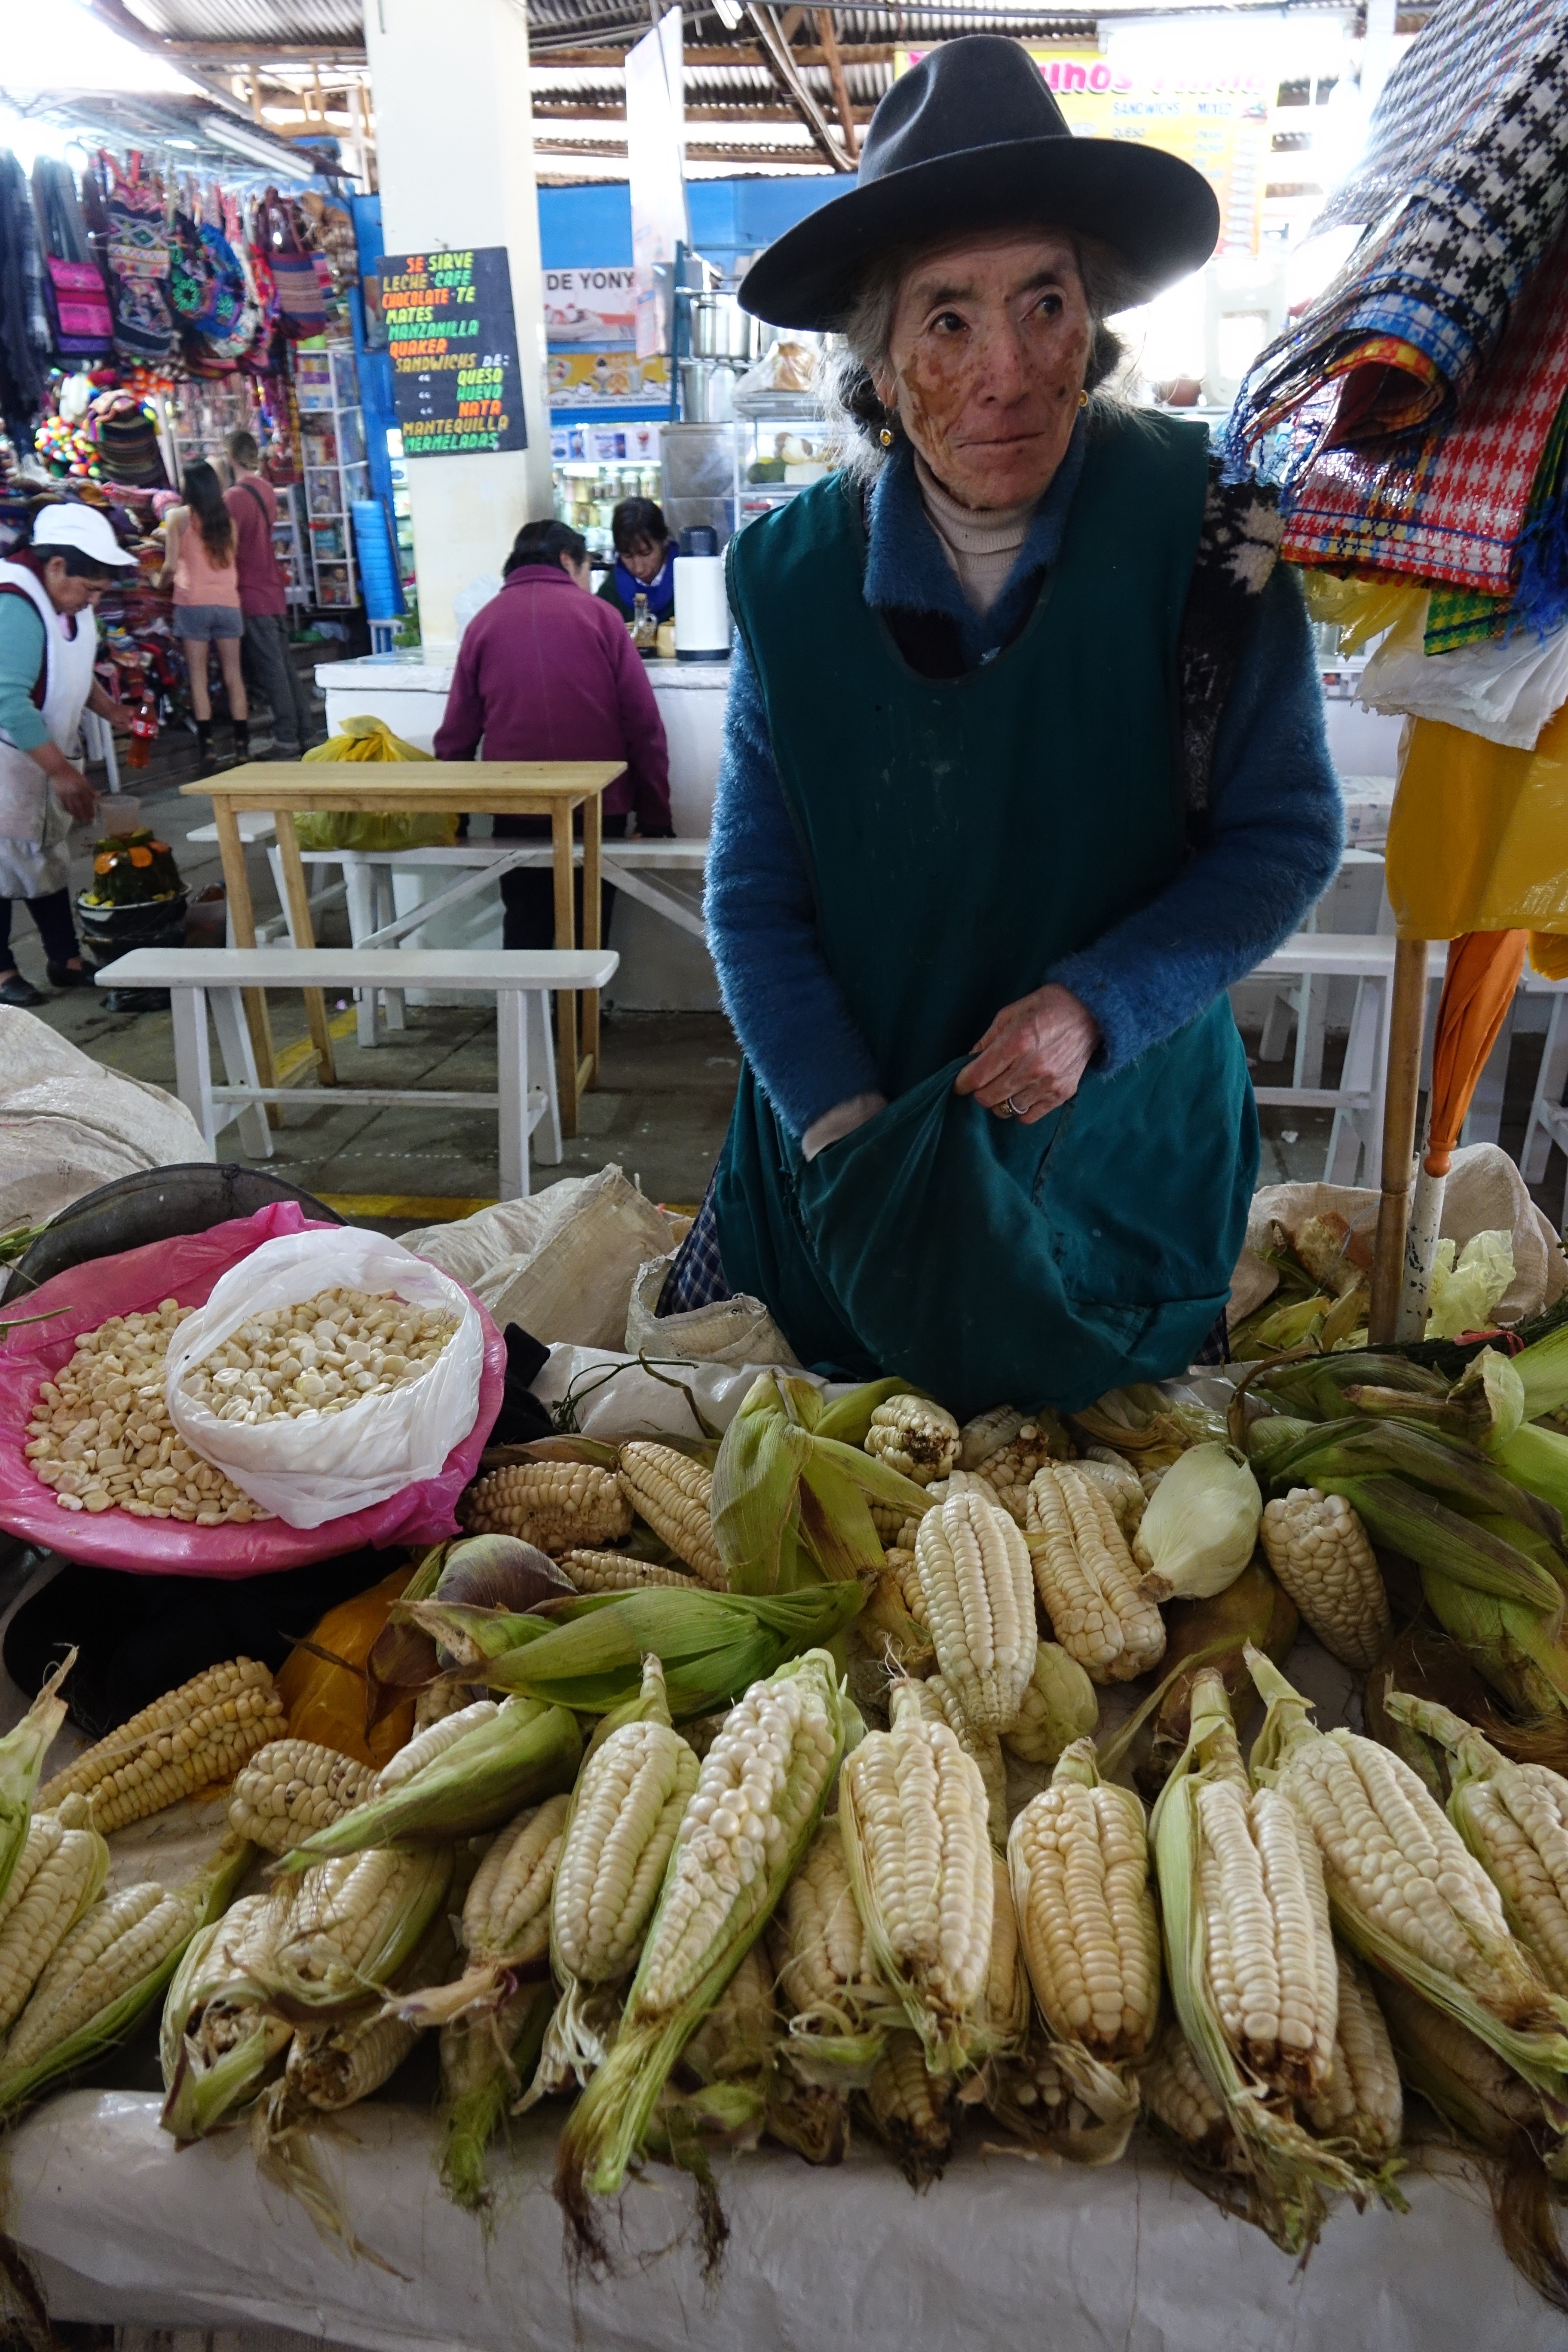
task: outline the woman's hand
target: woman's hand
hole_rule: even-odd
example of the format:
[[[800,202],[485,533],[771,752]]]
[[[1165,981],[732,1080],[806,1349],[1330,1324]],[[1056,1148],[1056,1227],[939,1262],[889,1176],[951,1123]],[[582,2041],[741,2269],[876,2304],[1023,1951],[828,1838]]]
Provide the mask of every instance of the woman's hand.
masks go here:
[[[954,1091],[976,1096],[982,1107],[1028,1124],[1037,1122],[1075,1095],[1082,1075],[1100,1043],[1099,1026],[1083,1004],[1066,989],[1052,983],[1002,1009],[976,1045],[975,1058],[959,1073]]]

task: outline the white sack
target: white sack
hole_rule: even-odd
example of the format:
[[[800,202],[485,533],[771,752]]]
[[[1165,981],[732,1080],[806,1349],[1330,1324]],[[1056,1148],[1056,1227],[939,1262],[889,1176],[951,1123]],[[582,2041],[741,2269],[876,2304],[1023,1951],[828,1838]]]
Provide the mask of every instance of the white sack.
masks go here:
[[[0,1006],[0,1230],[44,1222],[91,1190],[124,1176],[171,1164],[213,1161],[215,1155],[191,1113],[172,1094],[96,1063],[33,1013]]]
[[[371,1506],[440,1472],[449,1453],[474,1427],[483,1360],[483,1329],[478,1312],[454,1282],[382,1235],[353,1227],[282,1236],[264,1244],[219,1279],[205,1306],[180,1326],[166,1359],[165,1397],[172,1422],[197,1454],[223,1471],[247,1495],[295,1528],[313,1528]],[[334,1286],[395,1295],[410,1303],[450,1309],[460,1317],[456,1333],[426,1371],[386,1394],[370,1395],[335,1414],[309,1413],[251,1424],[225,1422],[181,1391],[184,1374],[259,1311],[298,1304]]]
[[[657,1357],[672,1356],[734,1365],[776,1364],[798,1370],[798,1360],[762,1301],[745,1294],[659,1318],[656,1306],[673,1263],[673,1253],[647,1262],[639,1269],[632,1292],[624,1341],[628,1354],[646,1352]]]
[[[403,1236],[403,1246],[454,1276],[479,1297],[499,1325],[518,1324],[538,1340],[619,1349],[624,1342],[634,1281],[645,1260],[669,1252],[689,1230],[689,1220],[657,1208],[611,1164],[590,1177],[563,1179],[531,1197],[506,1201],[463,1220],[418,1230]]]
[[[1506,639],[1489,638],[1431,656],[1425,654],[1426,601],[1386,636],[1363,673],[1358,698],[1367,709],[1445,722],[1506,747],[1532,751],[1543,728],[1568,698],[1568,627],[1542,639],[1527,631]]]
[[[694,1436],[727,1429],[758,1376],[773,1367],[761,1361],[736,1366],[679,1359],[671,1352],[647,1351],[648,1369],[621,1350],[557,1346],[532,1385],[532,1392],[549,1407],[571,1404],[563,1427],[606,1443],[654,1433]],[[827,1383],[816,1375],[798,1373],[831,1397],[847,1393],[850,1385]]]
[[[1459,1249],[1479,1231],[1501,1230],[1510,1232],[1516,1277],[1495,1309],[1498,1322],[1510,1327],[1540,1313],[1568,1291],[1568,1264],[1551,1222],[1531,1200],[1519,1168],[1498,1145],[1481,1142],[1455,1151],[1445,1199],[1439,1236],[1453,1238]],[[1271,1221],[1290,1230],[1309,1217],[1336,1212],[1355,1230],[1373,1235],[1380,1195],[1374,1190],[1300,1182],[1261,1188],[1252,1198],[1246,1244],[1233,1278],[1228,1320],[1233,1329],[1272,1294],[1278,1284],[1277,1273],[1255,1254],[1269,1244]]]

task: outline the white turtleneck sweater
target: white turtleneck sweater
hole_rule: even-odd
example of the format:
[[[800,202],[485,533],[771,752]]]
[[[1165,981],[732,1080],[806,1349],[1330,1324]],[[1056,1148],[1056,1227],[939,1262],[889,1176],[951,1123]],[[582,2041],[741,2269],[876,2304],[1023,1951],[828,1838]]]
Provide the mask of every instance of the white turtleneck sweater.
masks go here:
[[[925,511],[972,608],[983,618],[999,598],[1009,578],[1038,502],[1037,499],[1009,509],[971,509],[952,497],[931,473],[918,452],[914,452],[914,466]]]

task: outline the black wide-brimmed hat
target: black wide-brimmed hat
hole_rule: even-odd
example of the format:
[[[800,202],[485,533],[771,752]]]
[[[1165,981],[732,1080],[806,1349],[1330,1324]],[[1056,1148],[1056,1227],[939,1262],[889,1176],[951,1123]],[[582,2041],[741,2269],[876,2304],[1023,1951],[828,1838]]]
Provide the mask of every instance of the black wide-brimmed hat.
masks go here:
[[[765,248],[739,289],[742,307],[774,325],[821,330],[839,327],[853,304],[868,265],[888,251],[1015,223],[1037,222],[1095,236],[1114,249],[1125,265],[1137,299],[1146,299],[1205,262],[1217,242],[1220,209],[1209,183],[1192,166],[1160,149],[1131,142],[1075,137],[1035,63],[1019,43],[1000,35],[973,35],[944,42],[899,79],[879,103],[866,135],[856,189],[826,204]]]

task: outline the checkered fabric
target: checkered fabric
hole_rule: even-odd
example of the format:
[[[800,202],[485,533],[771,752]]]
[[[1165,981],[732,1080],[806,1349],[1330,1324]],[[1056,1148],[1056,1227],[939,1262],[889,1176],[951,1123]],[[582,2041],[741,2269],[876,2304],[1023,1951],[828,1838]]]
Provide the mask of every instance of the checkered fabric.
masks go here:
[[[1283,555],[1288,561],[1390,572],[1502,598],[1515,593],[1521,548],[1542,464],[1554,455],[1554,430],[1568,394],[1568,238],[1564,236],[1535,274],[1492,365],[1450,422],[1390,441],[1331,447],[1317,454],[1287,493]]]
[[[732,1295],[725,1280],[720,1254],[713,1202],[714,1180],[711,1176],[690,1230],[678,1251],[654,1310],[658,1319],[726,1300]]]
[[[1270,428],[1286,427],[1276,469],[1288,488],[1327,443],[1342,433],[1363,439],[1449,415],[1499,347],[1512,310],[1568,215],[1568,0],[1451,0],[1419,37],[1388,84],[1373,120],[1371,166],[1332,201],[1324,220],[1368,219],[1372,225],[1335,280],[1306,315],[1264,352],[1244,383],[1225,436],[1227,462],[1238,473]]]

